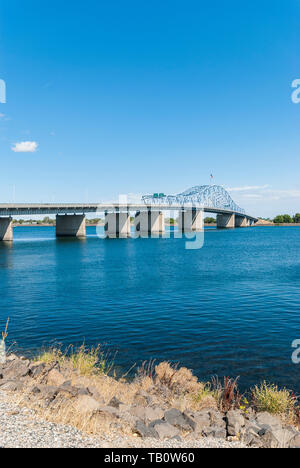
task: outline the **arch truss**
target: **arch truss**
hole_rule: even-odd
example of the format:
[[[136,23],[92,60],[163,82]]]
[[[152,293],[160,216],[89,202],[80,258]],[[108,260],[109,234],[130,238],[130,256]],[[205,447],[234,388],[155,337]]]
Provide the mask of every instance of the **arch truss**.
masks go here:
[[[196,186],[176,195],[166,195],[162,193],[159,193],[151,195],[146,195],[142,197],[143,202],[148,205],[155,204],[169,204],[171,208],[173,205],[190,205],[208,208],[227,210],[245,214],[245,210],[244,210],[234,202],[229,193],[222,187],[218,185],[204,185],[202,186]]]

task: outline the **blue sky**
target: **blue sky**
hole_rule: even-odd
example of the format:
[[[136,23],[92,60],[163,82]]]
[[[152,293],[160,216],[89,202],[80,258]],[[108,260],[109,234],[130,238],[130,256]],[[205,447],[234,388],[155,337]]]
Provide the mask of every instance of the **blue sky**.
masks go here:
[[[11,0],[0,4],[0,76],[7,84],[7,103],[0,105],[0,202],[103,201],[116,199],[118,194],[155,192],[178,193],[192,186],[209,183],[209,176],[213,172],[215,183],[229,187],[235,200],[254,215],[271,216],[279,212],[300,212],[300,106],[291,102],[292,81],[300,77],[299,42],[300,0],[206,1],[105,1]]]

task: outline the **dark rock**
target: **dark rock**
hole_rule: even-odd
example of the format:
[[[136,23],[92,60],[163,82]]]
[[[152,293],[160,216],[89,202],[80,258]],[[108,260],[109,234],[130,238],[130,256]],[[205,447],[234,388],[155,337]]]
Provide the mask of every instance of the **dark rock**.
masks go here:
[[[105,401],[103,397],[99,392],[96,387],[92,386],[90,386],[86,389],[88,390],[88,394],[91,396],[100,403],[103,404],[105,403]]]
[[[24,385],[22,382],[14,380],[6,380],[0,382],[1,390],[5,390],[10,392],[21,391],[23,390],[24,386]]]
[[[187,414],[183,413],[178,410],[174,408],[165,412],[164,417],[165,421],[169,423],[170,425],[174,426],[183,431],[190,431],[194,430],[195,426],[195,424],[193,420]]]
[[[59,388],[54,386],[50,386],[42,385],[44,386],[39,386],[40,391],[39,395],[39,399],[43,400],[45,404],[45,406],[47,406],[55,399],[59,392]]]
[[[36,386],[31,389],[31,393],[36,394],[37,394],[41,393],[41,389],[37,386]]]
[[[63,394],[66,396],[70,397],[74,397],[78,396],[79,393],[78,388],[74,387],[75,386],[69,385],[64,384],[59,387],[59,393]],[[88,392],[84,393],[87,394],[88,394]]]
[[[290,448],[300,448],[300,434],[299,432],[290,440],[289,447]]]
[[[179,436],[179,430],[174,426],[164,421],[160,420],[153,423],[152,422],[151,426],[157,433],[159,437],[159,439],[163,440],[168,439],[172,439],[175,437]]]
[[[255,448],[259,448],[263,447],[263,442],[257,433],[251,429],[249,429],[245,434],[243,440],[244,443],[248,446]]]
[[[37,364],[33,364],[29,366],[29,374],[32,378],[36,378],[42,374],[45,369],[46,366],[45,363],[41,363]]]
[[[167,421],[165,421],[161,419],[157,419],[153,421],[149,424],[149,425],[150,428],[154,428],[155,425],[162,424],[166,422]]]
[[[118,409],[115,408],[110,406],[104,405],[100,406],[98,412],[103,415],[105,416],[118,418],[120,417]]]
[[[285,448],[289,447],[291,441],[294,437],[294,432],[286,429],[274,429],[270,426],[260,430],[259,435],[261,436],[261,440],[265,448]]]
[[[229,436],[239,436],[241,433],[242,429],[245,425],[245,420],[240,410],[231,410],[229,411],[228,411],[226,416],[227,426],[227,432]]]
[[[226,429],[226,423],[225,419],[222,414],[218,411],[213,409],[209,409],[208,412],[210,418],[210,422],[212,426],[218,426],[222,428]]]
[[[109,406],[119,409],[119,408],[122,403],[120,400],[115,397],[114,397],[110,400],[109,405]]]
[[[82,387],[78,387],[77,389],[78,391],[78,395],[91,395],[91,394],[88,389],[89,388]]]
[[[157,407],[156,408],[139,406],[133,406],[129,408],[129,410],[130,414],[147,423],[155,420],[159,420],[163,418],[164,416],[164,412],[161,408]],[[120,406],[121,412],[122,410],[122,403]]]
[[[258,425],[262,428],[266,427],[270,427],[273,429],[280,429],[282,428],[282,424],[280,418],[271,414],[266,412],[262,412],[257,414],[255,420]]]
[[[227,432],[225,428],[223,427],[215,426],[211,426],[205,431],[205,435],[208,437],[223,439],[226,439],[227,435]]]
[[[13,360],[13,361],[9,363],[8,367],[5,369],[4,376],[5,379],[16,379],[20,378],[25,377],[30,373],[29,367],[27,366],[25,361],[17,360]]]
[[[65,380],[61,386],[63,386],[61,387],[68,386],[66,387],[72,386],[72,381],[70,380],[66,381]]]
[[[154,428],[146,426],[142,421],[138,420],[135,424],[134,428],[134,432],[136,433],[143,438],[153,438],[158,439],[159,437],[158,433],[156,432]]]

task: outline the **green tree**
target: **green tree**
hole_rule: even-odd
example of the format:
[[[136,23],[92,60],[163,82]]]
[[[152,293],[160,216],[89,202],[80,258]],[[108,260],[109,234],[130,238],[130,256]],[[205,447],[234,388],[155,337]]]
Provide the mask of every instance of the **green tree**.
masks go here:
[[[290,215],[286,214],[284,216],[283,214],[284,223],[293,223],[293,219]]]
[[[207,217],[204,219],[204,223],[207,224],[214,224],[216,223],[216,219],[212,217]]]
[[[288,223],[292,223],[294,222],[293,218],[289,215],[287,214],[283,214],[285,215],[279,215],[274,218],[273,222],[276,224]]]
[[[300,223],[300,213],[296,213],[293,219],[294,219],[294,223]]]
[[[284,223],[284,219],[283,215],[278,215],[274,218],[273,222],[276,224],[280,224]]]

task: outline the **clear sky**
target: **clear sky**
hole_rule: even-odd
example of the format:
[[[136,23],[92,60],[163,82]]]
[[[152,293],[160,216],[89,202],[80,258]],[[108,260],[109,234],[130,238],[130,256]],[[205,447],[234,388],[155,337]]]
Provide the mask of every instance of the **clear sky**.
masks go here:
[[[291,102],[292,81],[300,77],[299,33],[300,29],[300,0],[255,0],[244,2],[237,0],[194,1],[156,0],[149,2],[134,1],[70,0],[9,0],[0,4],[0,79],[5,80],[7,88],[7,103],[0,105],[0,202],[105,201],[116,199],[118,194],[160,192],[175,194],[192,186],[209,183],[210,174],[214,174],[214,182],[232,189],[231,194],[238,203],[255,215],[271,216],[280,212],[300,212],[300,106]]]

